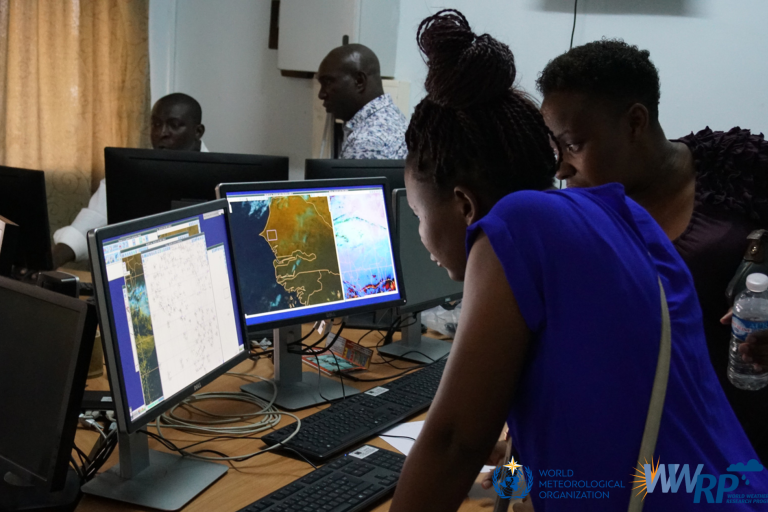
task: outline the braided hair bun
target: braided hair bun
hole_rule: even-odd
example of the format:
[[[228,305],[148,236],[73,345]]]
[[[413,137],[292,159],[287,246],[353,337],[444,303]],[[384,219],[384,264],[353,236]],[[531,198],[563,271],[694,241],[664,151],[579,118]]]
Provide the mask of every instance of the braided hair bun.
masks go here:
[[[417,44],[427,59],[428,71],[425,88],[431,100],[441,106],[461,110],[468,109],[509,94],[513,86],[516,74],[514,56],[509,47],[486,34],[478,36],[473,33],[465,17],[457,10],[444,10],[422,21],[417,31]]]
[[[478,36],[473,33],[465,17],[457,10],[443,10],[423,21],[418,28],[417,42],[427,61],[428,71],[425,87],[428,94],[415,109],[406,134],[409,166],[417,180],[432,182],[446,193],[458,185],[470,187],[493,202],[514,191],[525,189],[543,189],[551,187],[558,161],[553,149],[557,143],[535,104],[524,94],[513,87],[516,73],[514,57],[509,47],[486,34]]]

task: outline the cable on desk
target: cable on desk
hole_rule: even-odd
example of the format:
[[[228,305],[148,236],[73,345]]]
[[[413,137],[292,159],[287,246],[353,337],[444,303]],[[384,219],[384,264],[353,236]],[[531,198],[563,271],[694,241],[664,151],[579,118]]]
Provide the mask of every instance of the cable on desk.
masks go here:
[[[311,336],[313,332],[317,327],[319,322],[315,322],[310,330],[308,334],[302,337],[298,340],[293,341],[289,343],[288,342],[288,346],[296,345],[298,344],[299,345],[304,341]]]
[[[426,363],[418,364],[405,370],[398,374],[380,378],[372,379],[362,379],[349,375],[348,374],[347,378],[356,382],[377,382],[381,381],[390,380],[401,376],[418,369],[427,367],[446,358],[447,354],[435,361],[430,363]]]
[[[318,351],[313,349],[326,339],[331,332],[330,328],[318,341],[311,345],[301,345],[302,349],[296,353],[304,355],[314,356],[318,372],[318,394],[327,402],[333,401],[329,399],[322,394],[321,385],[322,373],[318,356],[330,351],[333,346],[339,338],[345,327],[345,322],[342,321],[339,328],[331,342],[324,348]],[[341,373],[336,354],[332,353],[338,370],[337,374],[341,380],[342,392],[342,399],[346,399],[346,389],[344,388],[343,377]]]
[[[70,453],[70,465],[75,471],[77,475],[81,482],[81,483],[85,483],[85,477],[82,471],[82,469],[80,465],[79,467],[73,456]]]
[[[275,445],[250,454],[238,456],[228,456],[212,450],[203,450],[199,452],[191,452],[186,449],[224,436],[220,434],[236,435],[241,438],[274,428],[284,415],[296,419],[296,428],[292,434],[283,441],[286,442],[293,438],[301,429],[301,420],[293,414],[277,410],[273,405],[277,395],[277,389],[274,381],[258,376],[247,374],[228,372],[227,375],[260,379],[271,383],[275,390],[271,400],[267,402],[247,393],[239,392],[220,392],[204,393],[193,395],[160,416],[154,424],[147,425],[156,427],[157,435],[146,430],[139,430],[147,435],[156,439],[169,449],[189,457],[203,460],[240,462],[275,449],[281,445]],[[252,413],[230,414],[218,414],[204,409],[196,404],[207,400],[230,400],[246,402],[257,406],[262,409]],[[212,438],[181,448],[166,438],[163,432],[162,427],[175,429],[202,436],[211,436]],[[210,418],[192,420],[179,417],[176,413],[178,407],[188,407]],[[199,455],[206,452],[217,453],[218,457],[210,457]],[[245,422],[247,425],[222,426],[234,422]],[[253,422],[247,421],[263,415],[261,420]]]
[[[386,334],[376,345],[377,349],[383,344],[385,345],[391,342],[391,339],[394,333],[398,329],[405,329],[415,324],[416,322],[415,317],[412,322],[405,325],[403,323],[407,317],[400,316],[390,326]],[[387,359],[377,350],[377,352],[382,361],[377,362],[373,362],[370,364],[387,364],[398,370],[406,370],[410,368],[399,367],[391,363],[400,358],[394,357]],[[407,352],[405,354],[414,353],[421,354],[432,362],[436,361],[427,354],[426,354],[415,349]]]
[[[116,423],[110,425],[109,433],[99,438],[91,453],[90,457],[83,452],[77,445],[73,443],[73,447],[82,463],[79,467],[74,459],[71,455],[71,461],[83,484],[93,478],[110,456],[117,444],[117,432]],[[100,431],[103,435],[103,430],[99,428]]]

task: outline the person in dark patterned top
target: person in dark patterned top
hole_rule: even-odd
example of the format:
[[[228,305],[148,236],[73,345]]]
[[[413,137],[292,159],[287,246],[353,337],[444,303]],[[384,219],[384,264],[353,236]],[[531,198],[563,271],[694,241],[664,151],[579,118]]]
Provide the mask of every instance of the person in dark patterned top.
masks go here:
[[[710,358],[723,388],[746,433],[763,462],[768,462],[768,390],[744,391],[736,388],[727,379],[730,327],[719,322],[730,307],[724,292],[741,261],[747,245],[746,237],[752,230],[768,226],[768,144],[762,136],[737,127],[725,132],[714,132],[708,128],[676,140],[667,140],[658,120],[660,90],[658,72],[649,58],[649,52],[616,40],[604,39],[575,48],[549,62],[536,83],[544,98],[541,109],[546,122],[558,139],[563,151],[558,177],[570,186],[583,187],[618,182],[624,185],[627,195],[643,206],[661,226],[687,265],[692,275],[702,310]]]
[[[384,93],[378,59],[372,50],[360,44],[350,44],[333,49],[320,64],[317,77],[321,87],[318,96],[327,112],[344,121],[344,139],[339,158],[350,159],[404,159],[406,155],[405,136],[407,125],[405,117],[393,102],[390,95]]]

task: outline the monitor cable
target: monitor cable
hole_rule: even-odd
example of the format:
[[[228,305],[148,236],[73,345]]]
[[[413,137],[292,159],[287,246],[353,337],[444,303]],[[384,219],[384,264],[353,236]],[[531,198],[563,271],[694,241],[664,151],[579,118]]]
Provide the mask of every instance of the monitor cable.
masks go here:
[[[117,445],[117,423],[112,421],[107,429],[109,432],[105,434],[103,428],[94,421],[93,423],[89,422],[88,425],[98,430],[101,434],[91,451],[87,456],[77,445],[73,443],[73,448],[77,454],[80,461],[80,466],[71,456],[71,462],[83,484],[94,477],[109,458]]]
[[[157,430],[157,435],[147,430],[139,430],[147,435],[156,439],[168,449],[192,458],[212,461],[241,462],[281,447],[280,443],[246,455],[230,456],[211,450],[189,451],[189,448],[218,439],[262,439],[253,435],[275,428],[284,415],[296,419],[296,429],[282,443],[289,442],[301,429],[301,420],[293,414],[277,410],[273,405],[277,395],[277,388],[272,380],[249,374],[228,372],[227,375],[244,378],[257,378],[271,383],[275,389],[272,399],[268,402],[247,393],[239,392],[218,392],[202,393],[194,395],[160,415],[156,421],[146,426],[154,426]],[[255,405],[261,409],[251,413],[225,414],[214,413],[199,406],[200,402],[211,400],[223,400],[238,401]],[[165,436],[163,428],[170,428],[192,434],[211,437],[182,448],[177,446]],[[204,417],[195,419],[183,418],[176,411],[180,408],[192,409]],[[205,452],[217,454],[215,457],[200,455]],[[230,425],[233,423],[245,423],[245,425]],[[257,421],[251,421],[258,417],[264,417]]]

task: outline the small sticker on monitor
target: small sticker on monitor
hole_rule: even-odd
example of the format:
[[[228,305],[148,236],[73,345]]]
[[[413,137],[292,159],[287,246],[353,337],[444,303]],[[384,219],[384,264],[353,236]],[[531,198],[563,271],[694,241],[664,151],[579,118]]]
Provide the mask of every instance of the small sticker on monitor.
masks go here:
[[[379,449],[369,445],[366,445],[353,452],[349,453],[349,455],[360,459],[363,459],[372,454],[378,451]]]
[[[365,394],[372,396],[378,396],[388,391],[389,391],[389,389],[382,387],[376,387],[365,392]]]

